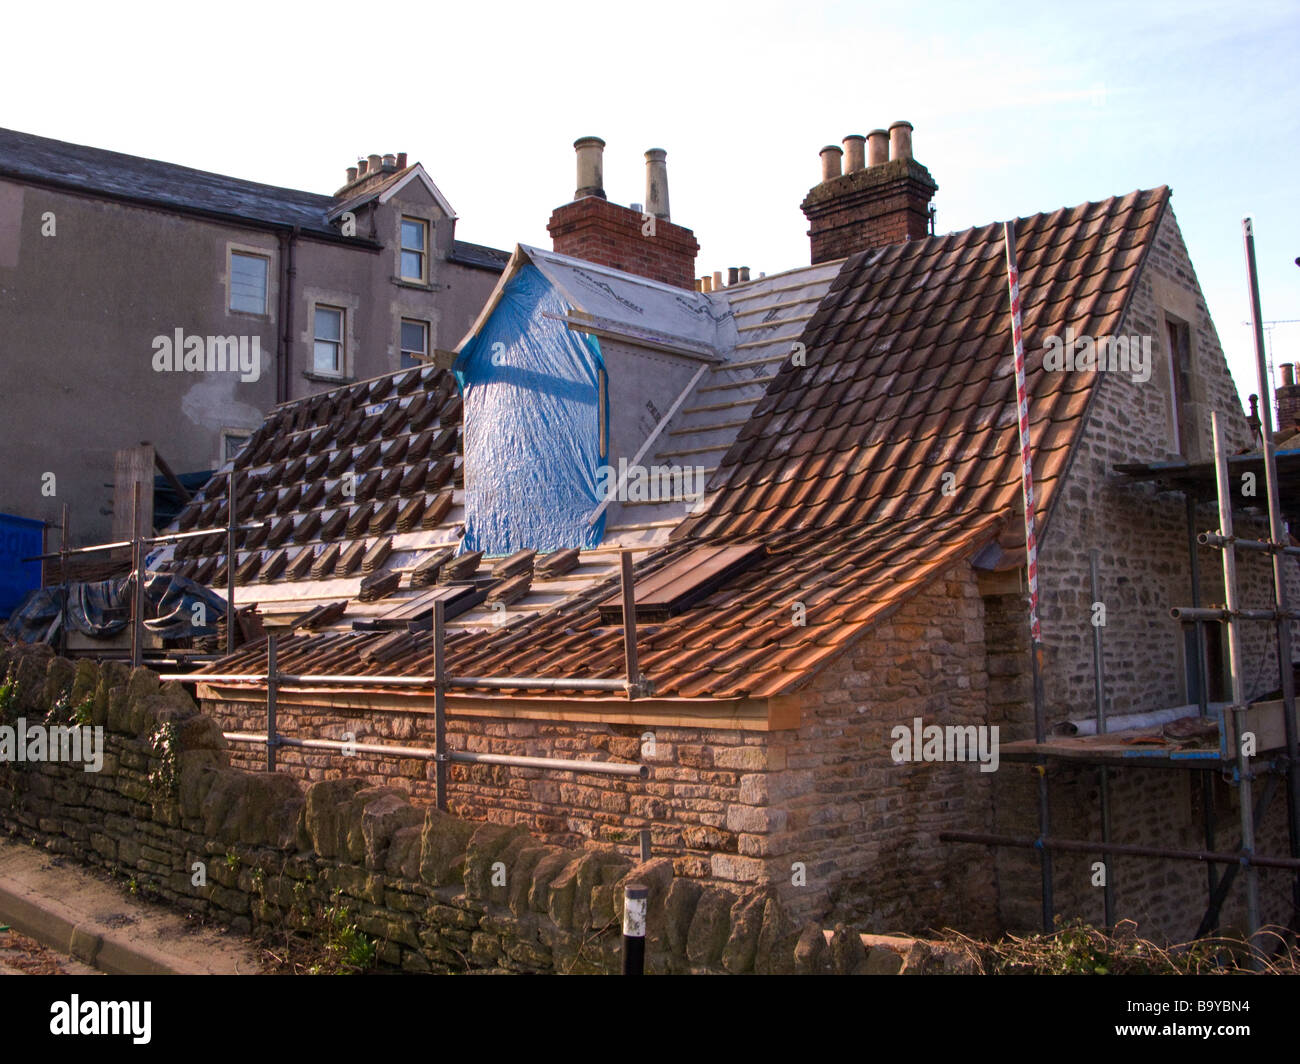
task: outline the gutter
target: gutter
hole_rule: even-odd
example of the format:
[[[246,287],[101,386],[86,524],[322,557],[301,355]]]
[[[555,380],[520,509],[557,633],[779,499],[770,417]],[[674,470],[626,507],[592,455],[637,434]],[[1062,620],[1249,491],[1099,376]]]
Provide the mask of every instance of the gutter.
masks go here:
[[[281,317],[282,329],[279,343],[276,390],[276,405],[289,402],[293,341],[294,280],[296,276],[296,245],[302,231],[296,225],[290,232],[280,232],[281,260]]]

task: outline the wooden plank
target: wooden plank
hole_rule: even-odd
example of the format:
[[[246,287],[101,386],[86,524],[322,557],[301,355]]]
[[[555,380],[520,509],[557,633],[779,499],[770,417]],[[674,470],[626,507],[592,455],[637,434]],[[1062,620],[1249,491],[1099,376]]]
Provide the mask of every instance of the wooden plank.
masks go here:
[[[594,723],[764,732],[778,730],[770,721],[770,701],[750,699],[711,700],[571,698],[523,698],[516,695],[468,697],[448,694],[448,715],[453,721],[457,716],[581,723]],[[433,715],[434,691],[366,691],[342,689],[280,688],[280,706],[306,706],[337,709],[375,709]],[[241,702],[258,701],[257,685],[240,686],[199,683],[197,692],[200,699]]]
[[[118,449],[114,455],[113,518],[111,541],[123,541],[131,538],[134,518],[132,508],[135,485],[139,485],[140,527],[146,535],[151,533],[154,508],[154,478],[155,452],[151,444],[142,444],[137,447]]]

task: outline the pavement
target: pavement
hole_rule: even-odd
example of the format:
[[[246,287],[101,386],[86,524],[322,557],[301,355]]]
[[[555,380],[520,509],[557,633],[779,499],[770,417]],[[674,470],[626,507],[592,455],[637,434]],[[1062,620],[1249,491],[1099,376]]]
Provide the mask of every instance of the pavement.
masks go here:
[[[175,911],[131,895],[122,884],[96,876],[67,858],[57,857],[35,847],[0,839],[0,925],[8,925],[16,932],[82,965],[109,974],[260,974],[263,970],[253,943],[241,935],[198,925]],[[19,941],[16,955],[5,956],[4,934],[0,932],[0,965],[24,970],[22,951],[31,949]],[[59,967],[58,956],[45,958]],[[63,965],[69,972],[86,970]]]

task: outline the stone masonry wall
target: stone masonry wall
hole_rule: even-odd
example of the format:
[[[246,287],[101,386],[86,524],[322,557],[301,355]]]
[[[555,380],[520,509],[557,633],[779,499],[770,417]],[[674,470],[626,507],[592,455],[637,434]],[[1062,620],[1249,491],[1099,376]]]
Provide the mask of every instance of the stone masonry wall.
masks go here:
[[[769,770],[761,781],[770,803],[768,833],[742,840],[742,850],[765,858],[766,879],[751,873],[755,882],[788,882],[793,861],[806,864],[808,888],[784,892],[794,910],[820,919],[841,919],[850,915],[880,933],[954,927],[979,935],[994,931],[996,907],[995,886],[961,848],[938,841],[939,832],[963,825],[969,830],[989,830],[992,773],[980,772],[978,763],[893,763],[891,729],[897,724],[989,725],[983,609],[973,572],[963,562],[930,585],[823,668],[804,690],[803,726],[772,734],[770,760],[786,767]]]
[[[962,968],[957,953],[908,940],[871,941],[840,926],[829,932],[814,924],[795,925],[771,890],[729,891],[674,876],[670,858],[637,864],[605,847],[567,848],[538,841],[517,826],[465,821],[432,808],[414,808],[399,791],[352,778],[323,780],[303,789],[287,774],[230,769],[222,733],[177,684],[162,685],[148,669],[127,670],[121,663],[68,662],[41,646],[21,651],[0,648],[0,676],[16,676],[17,694],[4,708],[5,723],[40,721],[64,693],[72,706],[88,705],[92,725],[105,728],[106,757],[99,773],[68,763],[0,764],[0,827],[58,854],[129,876],[173,906],[206,915],[241,931],[309,927],[308,913],[341,903],[354,913],[359,928],[377,942],[379,962],[411,972],[480,971],[555,973],[618,971],[620,964],[623,885],[634,880],[650,887],[646,970],[650,973],[914,973]],[[207,882],[194,884],[200,867]]]
[[[952,846],[936,841],[944,827],[988,821],[990,776],[971,764],[893,764],[890,730],[897,723],[983,724],[987,684],[981,602],[969,567],[936,582],[820,671],[803,692],[803,723],[798,729],[770,732],[607,724],[549,723],[448,715],[448,744],[454,749],[558,757],[588,757],[651,765],[650,780],[571,775],[510,767],[452,765],[448,808],[464,818],[521,826],[555,844],[599,843],[631,857],[640,829],[651,830],[653,853],[671,858],[677,875],[709,883],[771,886],[798,919],[845,918],[876,932],[954,927],[990,930],[994,911],[993,890]],[[425,711],[331,709],[281,704],[276,725],[284,735],[432,746],[432,717]],[[430,762],[281,748],[281,769],[307,781],[349,776],[402,790],[418,801],[434,800]],[[265,731],[265,703],[210,701],[203,708],[227,731]],[[252,770],[264,764],[263,747],[236,745],[232,762]],[[651,730],[654,750],[642,741]]]
[[[1187,702],[1182,628],[1168,616],[1170,606],[1192,604],[1184,498],[1112,474],[1115,463],[1174,460],[1164,313],[1186,318],[1193,336],[1192,412],[1197,424],[1197,459],[1212,459],[1209,413],[1218,409],[1233,450],[1252,445],[1250,433],[1175,219],[1166,214],[1121,333],[1152,336],[1154,371],[1146,384],[1121,374],[1105,373],[1041,546],[1042,623],[1046,648],[1044,679],[1049,722],[1094,713],[1089,550],[1100,546],[1102,597],[1108,611],[1103,636],[1109,714],[1159,709]],[[1116,842],[1204,849],[1201,773],[1124,767],[1110,770],[1113,835]],[[1144,933],[1178,939],[1192,935],[1206,906],[1206,871],[1196,863],[1117,857],[1112,868],[1119,916],[1137,919]],[[1004,739],[1033,738],[1033,724],[1024,600],[1017,595],[987,600],[994,709],[1005,722]],[[1051,767],[1052,835],[1073,838],[1101,838],[1097,768]],[[1000,916],[1005,927],[1033,927],[1039,924],[1038,856],[1026,850],[999,850],[992,873],[1002,885]],[[1021,835],[1038,834],[1033,767],[1008,764],[999,771],[995,795],[997,831]],[[1056,854],[1054,882],[1058,912],[1101,923],[1102,889],[1092,886],[1092,855]],[[1247,623],[1244,656],[1248,698],[1275,690],[1279,681],[1271,626]],[[1263,556],[1238,554],[1242,602],[1254,605],[1271,604],[1271,570]],[[1230,850],[1238,846],[1237,791],[1216,779],[1212,791],[1218,825],[1215,849]],[[1285,919],[1289,887],[1285,872],[1261,870],[1263,917]],[[1202,547],[1198,553],[1203,604],[1223,604],[1221,553]],[[1284,800],[1275,799],[1256,846],[1261,853],[1286,854]],[[1197,512],[1197,531],[1218,527],[1217,510],[1212,499]],[[1242,920],[1240,887],[1235,887],[1223,914],[1228,927]],[[1238,518],[1237,533],[1266,538],[1266,524],[1249,525]],[[1300,589],[1300,569],[1290,559],[1292,602]],[[988,859],[969,846],[970,859]]]

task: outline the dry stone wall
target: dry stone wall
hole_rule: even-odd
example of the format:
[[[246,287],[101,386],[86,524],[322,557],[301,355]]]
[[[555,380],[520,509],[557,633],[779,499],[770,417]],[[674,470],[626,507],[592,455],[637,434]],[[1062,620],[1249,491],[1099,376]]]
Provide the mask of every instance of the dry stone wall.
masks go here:
[[[619,970],[623,884],[637,881],[650,887],[646,971],[653,973],[913,973],[961,969],[955,954],[907,940],[866,940],[845,928],[795,923],[770,889],[729,890],[675,876],[671,858],[638,863],[605,847],[564,847],[538,840],[520,826],[469,822],[431,808],[416,808],[397,790],[350,778],[319,780],[304,788],[288,775],[249,772],[230,767],[225,741],[216,722],[200,713],[184,689],[143,669],[58,658],[43,648],[0,649],[0,672],[17,680],[4,716],[41,718],[64,695],[72,706],[87,705],[91,726],[103,727],[106,752],[100,772],[86,772],[80,764],[49,762],[0,765],[0,823],[11,835],[32,840],[54,853],[128,876],[167,902],[245,931],[310,925],[309,913],[344,904],[377,945],[380,963],[411,972],[479,971],[600,974]]]

